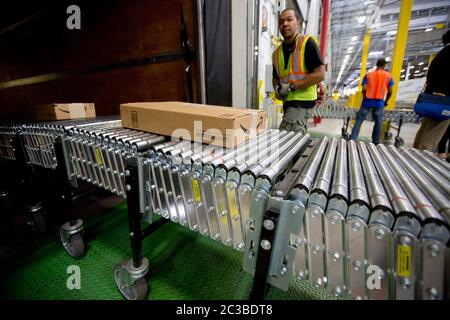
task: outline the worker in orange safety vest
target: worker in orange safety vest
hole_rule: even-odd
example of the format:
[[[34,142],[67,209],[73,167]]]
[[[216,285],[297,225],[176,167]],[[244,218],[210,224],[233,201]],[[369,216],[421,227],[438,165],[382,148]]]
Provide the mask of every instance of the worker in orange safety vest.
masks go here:
[[[372,134],[372,142],[375,144],[379,144],[384,108],[386,106],[392,93],[392,87],[394,83],[391,73],[385,70],[387,62],[383,57],[377,61],[376,66],[377,66],[376,70],[367,73],[363,79],[362,86],[363,98],[362,105],[356,116],[356,121],[352,131],[350,139],[353,140],[357,140],[361,126],[370,111],[372,111],[374,126]]]

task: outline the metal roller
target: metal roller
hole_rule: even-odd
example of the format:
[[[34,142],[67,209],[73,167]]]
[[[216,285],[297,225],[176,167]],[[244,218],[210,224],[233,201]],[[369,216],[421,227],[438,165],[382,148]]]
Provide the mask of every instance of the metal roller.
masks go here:
[[[284,151],[281,157],[278,161],[272,163],[260,173],[260,176],[265,179],[266,179],[272,183],[274,183],[274,179],[279,175],[298,153],[308,143],[310,138],[309,134],[305,134],[299,141],[288,150]]]
[[[275,130],[269,134],[260,135],[223,156],[217,157],[204,166],[204,173],[201,180],[200,189],[202,197],[204,197],[207,209],[207,214],[211,238],[221,239],[228,244],[232,245],[239,250],[243,249],[245,237],[242,216],[236,205],[231,207],[232,210],[224,209],[224,202],[229,203],[237,203],[238,199],[234,197],[234,193],[230,194],[232,199],[228,198],[228,194],[223,191],[224,187],[220,188],[216,178],[220,179],[224,184],[227,175],[227,171],[239,162],[244,160],[247,157],[260,151],[262,144],[266,143],[269,138],[271,142],[278,138],[279,130]],[[226,190],[236,189],[228,185]],[[225,211],[230,217],[224,216]]]
[[[236,151],[232,153],[228,153],[223,159],[222,163],[213,163],[215,166],[219,165],[229,171],[233,166],[234,167],[245,162],[245,160],[250,158],[253,156],[261,153],[268,149],[262,149],[267,147],[278,139],[283,137],[288,133],[285,131],[280,132],[279,130],[275,130],[267,135],[262,136],[252,140],[250,144],[245,149],[236,149]],[[247,152],[241,152],[245,150]]]
[[[249,211],[251,198],[250,197],[257,178],[263,170],[276,161],[280,155],[287,151],[291,146],[291,149],[302,135],[299,133],[291,135],[286,135],[280,142],[278,146],[272,144],[271,149],[272,152],[267,157],[267,153],[262,154],[258,154],[257,163],[247,168],[243,176],[235,167],[227,174],[227,181],[225,185],[225,193],[226,205],[225,212],[231,216],[228,220],[231,231],[233,246],[237,248],[243,249],[243,239],[247,231],[241,223],[249,218]],[[254,156],[249,159],[250,162],[256,160]]]
[[[394,299],[414,299],[416,287],[416,263],[419,255],[418,238],[421,228],[420,221],[416,211],[403,190],[399,184],[394,172],[388,166],[376,147],[372,144],[368,144],[368,149],[376,166],[396,216],[396,219],[393,230],[393,246],[394,250],[393,261],[394,282],[393,295]]]
[[[348,150],[349,172],[349,183],[350,189],[349,194],[350,198],[350,202],[360,202],[368,207],[369,201],[366,188],[361,166],[360,160],[358,156],[358,152],[356,144],[352,139],[347,144]]]
[[[367,147],[379,174],[381,180],[389,198],[393,209],[395,214],[397,215],[405,213],[406,214],[415,214],[415,210],[409,201],[406,195],[396,180],[394,175],[382,156],[380,154],[377,148],[371,142]]]
[[[341,139],[338,143],[336,154],[336,162],[334,168],[333,177],[325,214],[324,225],[324,233],[326,255],[327,285],[328,289],[334,294],[338,296],[345,295],[348,289],[347,276],[347,260],[345,238],[345,218],[347,214],[348,204],[348,177],[347,154],[347,140]]]
[[[414,180],[414,181],[427,196],[440,213],[447,223],[450,225],[450,205],[449,194],[444,191],[433,183],[436,178],[440,182],[440,177],[435,174],[420,162],[416,162],[414,158],[409,156],[408,150],[401,150],[401,152],[397,149],[389,147],[389,151],[394,155],[397,160]],[[448,184],[448,189],[450,189],[450,184]]]
[[[336,152],[337,141],[333,138],[329,142],[318,173],[312,188],[308,201],[305,214],[305,228],[307,235],[308,242],[307,251],[307,262],[309,273],[309,278],[319,287],[326,285],[327,281],[325,258],[324,224],[323,222],[328,199],[328,195],[330,190],[332,174]]]
[[[328,143],[328,138],[324,137],[315,144],[292,189],[289,195],[289,199],[295,201],[299,202],[306,206],[310,190],[317,174]],[[295,274],[301,279],[308,279],[311,270],[308,269],[308,258],[311,254],[310,245],[308,241],[308,228],[307,215],[315,214],[316,210],[310,210],[311,208],[305,213],[304,222],[305,226],[297,236],[298,245],[296,251],[294,266]],[[316,284],[319,285],[323,285],[323,278],[318,278]],[[320,250],[320,246],[312,249],[318,253]]]
[[[443,192],[447,194],[447,197],[450,197],[450,185],[449,181],[442,176],[442,175],[431,168],[425,163],[414,153],[407,149],[400,149],[400,151],[405,157],[408,161],[412,162],[416,166],[423,172],[424,172],[433,184],[440,188]]]
[[[449,221],[450,216],[448,215],[450,206],[448,199],[439,189],[434,187],[429,181],[426,176],[419,174],[420,170],[407,161],[396,148],[389,147],[389,151],[403,167],[412,180],[410,184],[416,191],[409,195],[416,201],[416,209],[418,205],[424,211],[423,215],[425,216],[424,223],[420,236],[421,246],[421,274],[419,284],[421,289],[419,297],[423,299],[443,299],[445,294],[444,287],[444,283],[445,277],[449,277],[445,272],[447,244],[450,238]],[[436,209],[440,208],[446,216],[442,216]],[[421,199],[427,195],[428,199]],[[432,202],[427,202],[429,198]]]
[[[355,299],[368,299],[368,293],[366,287],[367,249],[367,225],[370,213],[368,197],[359,157],[355,142],[351,140],[347,144],[348,149],[349,171],[349,190],[350,204],[348,208],[346,220],[346,237],[347,247],[348,269],[348,287],[351,297]]]
[[[435,171],[444,178],[448,181],[450,181],[450,171],[446,166],[443,161],[436,161],[434,157],[431,157],[425,153],[420,151],[416,149],[410,149],[409,151],[417,156],[418,159]]]
[[[250,155],[248,159],[247,159],[241,163],[236,164],[233,169],[243,175],[245,171],[253,166],[256,166],[259,161],[271,154],[279,152],[281,146],[289,141],[295,137],[295,133],[291,131],[287,132],[288,131],[282,131],[279,136],[278,135],[279,139],[272,140],[268,150],[262,154],[261,153]]]
[[[251,157],[243,164],[232,169],[228,175],[226,186],[227,198],[229,209],[236,210],[241,215],[247,218],[249,214],[251,198],[251,193],[254,188],[257,178],[266,167],[270,166],[275,161],[285,152],[290,148],[291,148],[302,139],[302,134],[291,132],[282,137],[277,145],[272,144],[269,150],[269,157],[264,151],[263,155],[259,154]],[[228,201],[233,198],[233,201]],[[245,170],[244,172],[240,170]]]
[[[392,263],[390,256],[392,249],[391,241],[392,237],[392,228],[395,220],[390,202],[379,176],[370,156],[365,143],[359,141],[358,149],[365,176],[369,199],[370,199],[371,212],[368,224],[367,239],[367,251],[368,266],[374,270],[369,270],[371,275],[375,274],[379,282],[379,287],[368,291],[368,295],[370,299],[379,300],[384,300],[392,298],[391,280],[393,276]]]
[[[328,142],[328,138],[324,137],[315,145],[313,150],[304,167],[298,179],[295,184],[294,188],[300,188],[306,191],[308,194],[314,182],[314,180],[318,172],[318,170]]]
[[[384,145],[380,144],[378,147],[379,153],[383,156],[385,160],[389,165],[392,171],[396,177],[398,182],[401,186],[413,206],[418,217],[421,222],[426,223],[427,220],[437,220],[441,222],[444,222],[443,218],[435,208],[434,208],[429,200],[422,192],[407,173],[393,157],[391,153],[389,153],[387,149]]]
[[[442,167],[448,171],[450,171],[450,163],[437,157],[437,156],[428,150],[422,150],[423,155],[432,161],[437,165],[438,165]]]
[[[264,159],[260,159],[262,161],[248,168],[244,173],[244,174],[249,173],[254,174],[252,175],[256,177],[259,176],[262,171],[267,167],[271,165],[274,161],[278,159],[279,155],[284,153],[287,150],[292,147],[300,138],[301,140],[302,134],[300,133],[296,133],[292,138],[285,143],[279,146],[279,152],[272,154]]]
[[[326,153],[315,182],[312,189],[313,192],[317,191],[322,193],[327,196],[328,196],[331,188],[332,176],[335,163],[337,143],[337,141],[335,138],[331,138]]]

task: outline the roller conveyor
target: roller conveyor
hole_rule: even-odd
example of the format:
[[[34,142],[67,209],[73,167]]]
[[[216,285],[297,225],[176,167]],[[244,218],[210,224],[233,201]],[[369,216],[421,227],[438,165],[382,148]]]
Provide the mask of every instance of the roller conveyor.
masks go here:
[[[383,112],[383,121],[387,121],[387,129],[384,136],[385,140],[389,140],[393,137],[389,129],[393,129],[397,131],[395,138],[395,146],[400,147],[404,145],[404,141],[400,136],[401,126],[406,123],[416,123],[420,117],[411,109],[392,109],[394,110],[384,109]],[[325,103],[322,106],[314,108],[311,111],[313,117],[329,118],[334,119],[343,119],[344,121],[342,129],[342,137],[349,139],[348,128],[351,120],[356,118],[359,108],[353,108]],[[393,124],[397,124],[398,126],[394,128]],[[371,115],[369,112],[369,120]]]
[[[253,296],[262,290],[261,283],[268,284],[287,290],[291,276],[312,282],[338,296],[356,299],[448,299],[449,267],[449,215],[450,174],[446,164],[426,153],[412,149],[400,149],[325,137],[311,142],[309,135],[270,129],[233,149],[224,149],[181,140],[170,141],[168,137],[122,128],[119,123],[68,124],[56,127],[48,124],[20,126],[28,161],[33,165],[57,171],[62,158],[67,164],[67,177],[83,180],[128,199],[133,259],[120,264],[114,272],[116,282],[124,297],[131,298],[130,290],[148,272],[148,261],[140,255],[141,242],[147,231],[141,230],[139,224],[142,219],[154,225],[153,215],[172,221],[242,252],[244,270],[254,276]],[[3,126],[0,131],[2,157],[12,155],[5,136],[15,133]],[[57,157],[56,140],[66,141],[64,157]]]
[[[312,114],[314,116],[318,116],[323,118],[346,119],[355,119],[357,113],[359,109],[341,106],[324,105],[313,109]],[[388,121],[399,123],[401,119],[402,123],[416,123],[418,116],[414,111],[410,109],[399,109],[389,110],[385,109],[383,113],[383,120]]]

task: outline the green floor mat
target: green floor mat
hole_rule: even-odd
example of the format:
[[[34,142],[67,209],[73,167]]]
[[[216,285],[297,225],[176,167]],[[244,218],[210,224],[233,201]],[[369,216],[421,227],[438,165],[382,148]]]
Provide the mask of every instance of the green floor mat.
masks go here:
[[[131,258],[131,251],[129,243],[126,204],[123,203],[107,214],[102,215],[86,223],[86,236],[88,248],[86,255],[77,261],[66,254],[56,235],[51,235],[42,247],[36,251],[11,263],[3,271],[0,292],[3,299],[123,299],[115,285],[112,273],[113,268],[118,262]],[[144,240],[142,254],[150,260],[149,289],[148,299],[247,299],[252,285],[252,277],[242,270],[242,254],[217,242],[193,232],[175,223],[168,222],[154,232]],[[268,293],[268,299],[335,299],[324,290],[317,288],[307,281],[299,281],[292,279],[288,293],[272,287]],[[70,275],[67,270],[72,264],[80,267],[81,289],[67,289],[67,281]]]

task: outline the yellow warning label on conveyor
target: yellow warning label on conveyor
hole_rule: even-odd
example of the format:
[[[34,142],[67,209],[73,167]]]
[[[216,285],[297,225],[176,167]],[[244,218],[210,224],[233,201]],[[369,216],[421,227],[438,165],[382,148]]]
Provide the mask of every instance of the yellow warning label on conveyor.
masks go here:
[[[397,248],[397,273],[399,276],[406,277],[410,277],[411,275],[411,248],[410,246],[398,245]]]
[[[229,190],[227,187],[227,192],[229,208],[231,216],[232,217],[238,216],[239,214],[239,205],[237,201],[238,201],[236,197],[235,190]],[[235,221],[234,219],[233,221]]]
[[[199,186],[197,178],[192,180],[192,185],[194,193],[194,196],[197,203],[199,203],[201,202],[201,198]]]
[[[100,150],[96,147],[95,149],[97,161],[98,165],[103,166],[102,158],[101,155]]]

